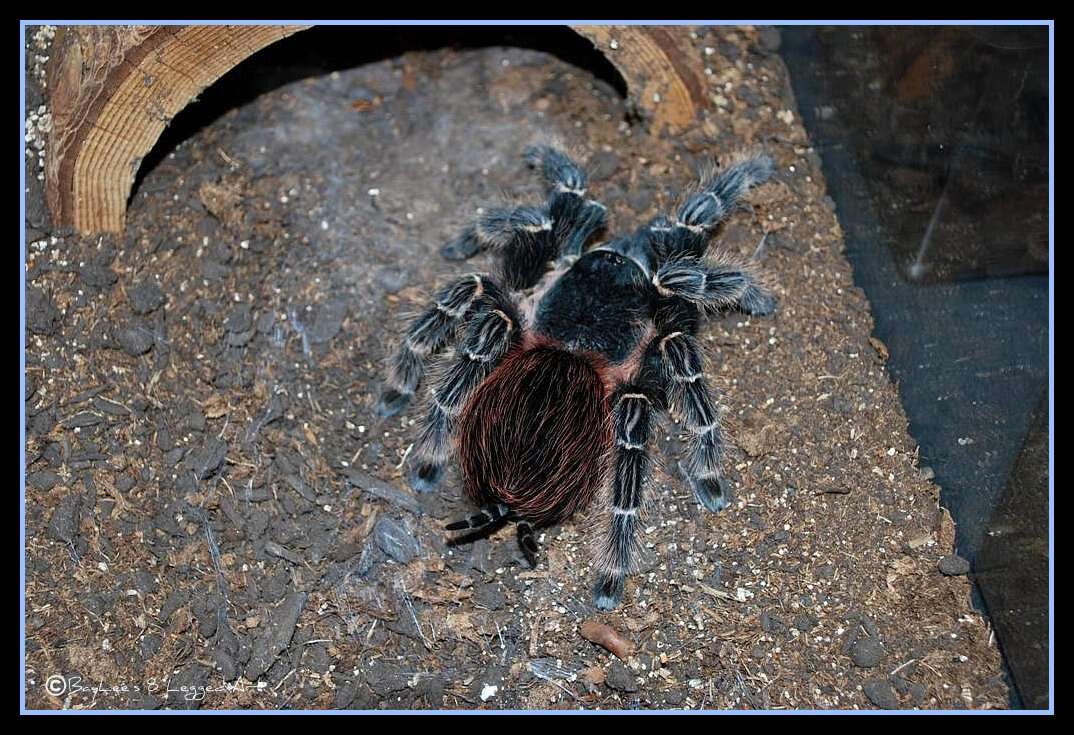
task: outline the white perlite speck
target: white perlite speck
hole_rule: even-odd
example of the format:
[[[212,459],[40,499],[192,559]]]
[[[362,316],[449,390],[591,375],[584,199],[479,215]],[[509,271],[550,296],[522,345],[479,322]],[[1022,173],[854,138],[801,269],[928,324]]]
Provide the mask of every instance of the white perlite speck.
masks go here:
[[[498,686],[494,685],[485,685],[482,690],[480,695],[481,701],[487,701],[491,698],[496,694],[498,690]]]

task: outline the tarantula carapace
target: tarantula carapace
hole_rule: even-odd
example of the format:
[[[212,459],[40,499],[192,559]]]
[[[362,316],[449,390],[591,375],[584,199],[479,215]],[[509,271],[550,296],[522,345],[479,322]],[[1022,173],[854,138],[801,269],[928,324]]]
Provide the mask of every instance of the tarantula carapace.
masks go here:
[[[376,408],[383,417],[396,414],[413,398],[423,378],[425,360],[456,343],[431,389],[427,412],[410,460],[409,483],[423,493],[436,486],[454,449],[467,493],[480,511],[448,526],[448,530],[474,532],[516,520],[520,547],[532,566],[537,556],[533,529],[563,521],[607,488],[607,527],[600,540],[593,600],[599,609],[613,609],[622,599],[625,579],[635,567],[640,512],[650,461],[648,447],[655,412],[676,408],[693,440],[681,465],[699,502],[710,511],[720,511],[730,500],[721,467],[722,443],[717,403],[705,378],[702,351],[695,336],[704,315],[727,308],[761,316],[775,310],[775,298],[759,281],[751,262],[706,256],[711,234],[751,187],[769,179],[774,165],[768,156],[741,157],[704,178],[673,217],[659,217],[629,235],[586,247],[606,225],[606,207],[587,196],[587,176],[581,167],[559,149],[542,145],[527,150],[526,160],[541,170],[551,189],[545,205],[486,211],[441,253],[450,259],[465,259],[484,249],[498,252],[502,262],[499,275],[466,274],[438,292],[434,303],[413,321],[393,358]]]

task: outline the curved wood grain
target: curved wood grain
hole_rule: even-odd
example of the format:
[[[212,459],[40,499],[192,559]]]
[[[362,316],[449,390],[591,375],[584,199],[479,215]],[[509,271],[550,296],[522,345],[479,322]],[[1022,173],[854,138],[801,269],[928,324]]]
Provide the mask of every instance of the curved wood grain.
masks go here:
[[[573,26],[574,30],[588,39],[608,58],[627,82],[630,101],[649,121],[655,134],[665,130],[676,132],[690,124],[707,103],[697,55],[690,44],[689,27],[612,26]]]
[[[72,227],[81,233],[122,231],[132,183],[144,156],[150,151],[171,119],[211,84],[255,52],[309,26],[82,26],[60,27],[55,40],[48,75],[53,124],[46,160],[46,195],[55,225]],[[680,129],[693,121],[705,99],[696,57],[691,48],[686,27],[577,26],[572,29],[596,45],[625,78],[632,107],[649,120],[655,131]]]
[[[127,199],[139,166],[171,119],[210,84],[256,51],[297,31],[305,26],[81,26],[61,28],[57,33],[48,75],[53,124],[46,162],[46,197],[55,222],[83,232],[117,232],[123,229]]]

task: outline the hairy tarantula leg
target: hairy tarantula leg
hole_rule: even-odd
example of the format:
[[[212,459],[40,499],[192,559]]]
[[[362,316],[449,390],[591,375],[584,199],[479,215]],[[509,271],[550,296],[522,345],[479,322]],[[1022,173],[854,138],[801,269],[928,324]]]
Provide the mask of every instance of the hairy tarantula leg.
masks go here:
[[[540,169],[545,179],[552,187],[548,202],[548,209],[554,224],[555,241],[559,246],[560,256],[573,257],[580,255],[589,239],[607,226],[607,208],[598,201],[585,198],[588,182],[584,169],[561,151],[550,146],[542,145],[529,148],[525,153],[526,160],[535,167]]]
[[[771,156],[762,155],[742,160],[703,180],[696,191],[691,194],[679,209],[674,221],[663,219],[649,227],[663,228],[667,223],[671,228],[661,235],[666,242],[667,255],[683,254],[698,257],[705,252],[711,233],[730,213],[751,187],[761,184],[768,180],[774,171],[775,164]]]
[[[600,610],[613,610],[621,600],[627,575],[633,572],[638,543],[637,533],[644,486],[649,470],[650,460],[646,447],[649,438],[653,401],[641,387],[626,385],[618,389],[613,399],[613,422],[616,445],[612,495],[612,506],[608,529],[603,539],[598,558],[598,577],[593,590],[594,602]]]
[[[712,313],[731,308],[737,308],[750,315],[764,316],[774,312],[777,300],[760,282],[751,263],[738,262],[722,257],[714,262],[707,262],[697,258],[686,257],[673,259],[662,264],[652,280],[659,294],[665,297],[679,297],[697,305]]]
[[[475,300],[486,290],[489,281],[477,274],[469,274],[446,286],[436,297],[435,302],[409,325],[406,336],[390,360],[388,374],[376,406],[376,413],[384,417],[395,415],[410,402],[421,382],[424,372],[423,361],[441,350],[454,335],[458,325]]]
[[[440,251],[447,259],[463,259],[482,251],[494,251],[502,254],[502,274],[505,287],[514,290],[523,290],[536,284],[546,271],[548,263],[556,257],[558,250],[553,219],[546,207],[519,207],[514,209],[494,209],[485,213],[458,237]]]
[[[531,569],[536,568],[537,564],[537,556],[539,549],[537,542],[534,535],[534,530],[531,524],[526,521],[519,521],[516,526],[517,537],[519,546]]]
[[[551,146],[545,145],[535,145],[526,149],[524,153],[525,160],[534,167],[539,168],[546,181],[552,186],[554,191],[570,192],[583,197],[588,185],[586,173],[581,167],[563,152]]]
[[[594,199],[586,199],[576,207],[570,207],[569,220],[561,215],[557,222],[561,221],[565,223],[560,232],[557,228],[557,237],[560,244],[560,256],[575,257],[580,256],[587,242],[596,234],[607,227],[607,210],[604,205]]]
[[[461,234],[441,249],[441,255],[450,260],[465,260],[484,250],[504,250],[516,244],[523,245],[552,230],[553,222],[545,207],[522,206],[513,209],[503,208],[489,210],[480,215],[475,223],[466,227]]]
[[[658,344],[664,363],[668,380],[668,395],[672,402],[680,407],[684,423],[693,438],[683,468],[699,502],[712,512],[718,512],[729,504],[729,495],[721,466],[723,442],[717,405],[704,377],[702,354],[695,340],[682,332],[674,332],[662,338]]]
[[[476,312],[469,322],[466,333],[455,350],[454,356],[436,387],[431,392],[431,401],[421,434],[415,447],[411,470],[407,476],[411,485],[418,492],[428,492],[439,482],[450,451],[450,440],[459,414],[474,390],[493,370],[514,342],[519,332],[517,315],[502,296],[489,294],[476,306]]]
[[[479,530],[487,527],[509,517],[511,512],[507,505],[500,503],[495,503],[483,507],[480,511],[465,518],[447,524],[445,528],[450,531]]]

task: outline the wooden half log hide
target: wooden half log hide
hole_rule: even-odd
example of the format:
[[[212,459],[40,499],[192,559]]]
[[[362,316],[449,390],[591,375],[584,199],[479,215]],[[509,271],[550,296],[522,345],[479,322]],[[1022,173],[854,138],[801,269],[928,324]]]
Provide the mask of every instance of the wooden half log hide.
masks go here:
[[[171,119],[211,84],[255,52],[309,26],[217,25],[211,26],[70,26],[58,28],[48,72],[52,128],[46,158],[46,195],[54,224],[84,233],[123,231],[130,190],[143,157],[150,151]],[[573,28],[606,56],[624,78],[632,107],[649,123],[653,132],[676,132],[692,122],[706,99],[696,51],[692,48],[687,27],[581,26]]]

